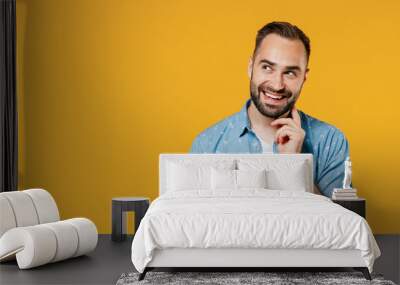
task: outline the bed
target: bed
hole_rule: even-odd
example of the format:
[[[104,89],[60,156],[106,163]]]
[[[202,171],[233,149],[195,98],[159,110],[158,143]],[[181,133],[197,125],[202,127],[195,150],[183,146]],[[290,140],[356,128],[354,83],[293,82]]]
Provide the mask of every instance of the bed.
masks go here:
[[[212,267],[236,268],[242,271],[246,268],[295,267],[350,267],[362,271],[366,279],[370,280],[374,262],[381,254],[366,219],[332,202],[329,198],[314,193],[313,173],[314,169],[312,154],[161,154],[159,160],[159,197],[152,202],[133,239],[131,256],[133,264],[140,274],[139,280],[143,279],[148,271],[155,268]]]

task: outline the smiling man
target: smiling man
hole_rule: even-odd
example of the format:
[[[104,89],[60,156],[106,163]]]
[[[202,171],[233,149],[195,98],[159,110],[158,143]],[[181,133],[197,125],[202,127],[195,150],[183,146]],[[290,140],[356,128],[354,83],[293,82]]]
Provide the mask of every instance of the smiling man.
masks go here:
[[[333,188],[341,188],[344,175],[344,162],[349,153],[349,144],[343,133],[335,127],[308,115],[301,111],[296,109],[295,104],[300,95],[302,87],[307,78],[309,70],[308,65],[310,54],[310,40],[298,27],[286,22],[271,22],[260,29],[257,34],[255,48],[248,65],[248,75],[250,79],[250,97],[239,112],[228,117],[208,128],[197,136],[192,145],[191,152],[196,153],[312,153],[314,158],[314,183],[316,192],[320,191],[325,196],[332,197]]]

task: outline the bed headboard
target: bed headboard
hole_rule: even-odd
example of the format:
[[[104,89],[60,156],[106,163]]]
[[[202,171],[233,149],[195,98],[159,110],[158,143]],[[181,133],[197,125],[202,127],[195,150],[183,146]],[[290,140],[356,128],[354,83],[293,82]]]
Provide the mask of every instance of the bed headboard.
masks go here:
[[[267,161],[272,164],[276,163],[277,161],[300,162],[304,161],[307,171],[307,175],[308,187],[307,191],[313,193],[314,184],[313,179],[313,158],[312,154],[196,154],[183,153],[179,154],[160,154],[159,159],[159,195],[161,195],[167,191],[167,166],[169,161],[181,163],[185,160],[193,161],[197,161],[200,163],[205,160],[214,162],[215,161],[221,161],[232,160],[237,166],[236,162],[240,159],[252,159],[257,160],[262,159]]]

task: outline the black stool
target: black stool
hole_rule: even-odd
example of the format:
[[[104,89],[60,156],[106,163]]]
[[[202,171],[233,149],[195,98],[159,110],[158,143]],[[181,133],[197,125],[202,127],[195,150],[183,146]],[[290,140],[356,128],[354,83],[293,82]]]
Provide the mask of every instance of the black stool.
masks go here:
[[[126,239],[126,212],[131,211],[135,211],[135,234],[139,226],[140,222],[144,216],[149,206],[149,198],[141,197],[120,197],[112,199],[112,241],[122,241]]]

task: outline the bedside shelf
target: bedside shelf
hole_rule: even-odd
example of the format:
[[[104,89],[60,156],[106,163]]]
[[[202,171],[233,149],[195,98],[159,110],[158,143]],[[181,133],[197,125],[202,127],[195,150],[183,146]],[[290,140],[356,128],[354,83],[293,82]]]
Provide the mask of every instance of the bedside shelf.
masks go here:
[[[354,212],[358,214],[364,218],[366,218],[366,200],[363,198],[359,198],[352,200],[348,200],[332,199],[333,202],[340,205],[345,208]]]

